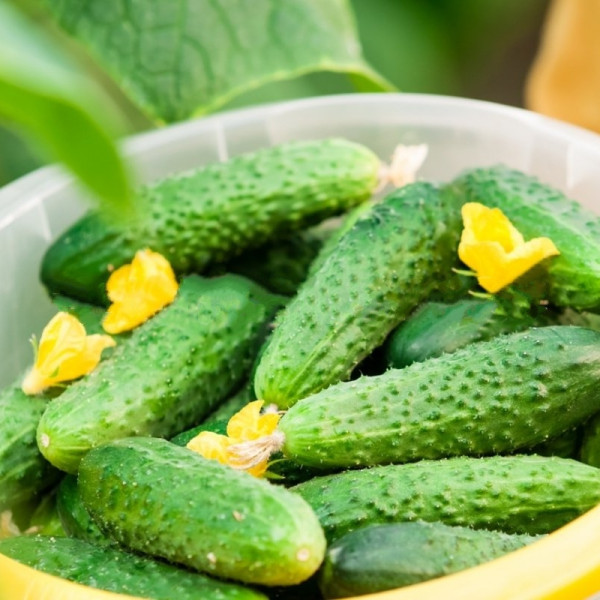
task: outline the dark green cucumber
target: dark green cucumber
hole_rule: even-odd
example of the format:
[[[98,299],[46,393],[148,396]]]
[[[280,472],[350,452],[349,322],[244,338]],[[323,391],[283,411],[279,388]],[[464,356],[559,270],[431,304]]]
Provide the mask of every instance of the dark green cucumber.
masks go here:
[[[61,475],[39,452],[36,442],[36,428],[48,404],[49,396],[28,396],[21,389],[21,380],[0,392],[0,512],[30,499],[51,486],[59,480]]]
[[[566,458],[578,459],[582,440],[584,425],[568,430],[557,436],[534,446],[526,451],[530,454],[537,454],[543,456],[554,456]]]
[[[78,538],[97,545],[109,545],[115,543],[103,533],[92,519],[84,505],[81,496],[77,483],[77,476],[70,475],[66,475],[61,482],[58,488],[56,499],[58,514],[65,532],[71,537]]]
[[[250,249],[222,266],[223,270],[245,276],[260,284],[272,292],[289,296],[293,296],[299,287],[306,279],[312,264],[331,231],[323,228],[313,228],[254,249]]]
[[[524,330],[530,327],[550,324],[547,316],[543,314],[537,315],[521,306],[505,306],[497,300],[464,299],[451,304],[432,302],[425,303],[392,333],[386,342],[386,362],[389,367],[399,368],[453,351],[470,343],[489,339],[501,334]]]
[[[79,473],[79,485],[84,502],[91,515],[110,536],[127,547],[219,576],[246,582],[268,585],[291,585],[305,580],[315,572],[323,559],[325,542],[322,530],[312,510],[300,497],[284,488],[202,457],[196,453],[163,440],[152,438],[131,438],[113,442],[89,452],[82,460]]]
[[[140,191],[137,198],[138,212],[136,217],[124,223],[109,222],[98,213],[90,213],[70,228],[53,244],[44,257],[41,272],[42,282],[54,293],[60,293],[90,301],[105,302],[105,284],[111,270],[131,261],[137,249],[150,248],[165,255],[177,273],[201,272],[210,264],[227,260],[243,251],[319,222],[367,199],[377,185],[380,162],[368,148],[340,139],[329,140],[294,142],[233,158],[226,163],[212,164],[196,170],[170,177]]]
[[[269,322],[280,301],[252,282],[237,276],[229,275],[210,280],[192,276],[185,278],[174,302],[134,331],[128,339],[117,346],[112,355],[90,374],[72,385],[48,407],[41,420],[37,433],[40,449],[47,459],[62,470],[75,474],[82,456],[91,448],[113,439],[130,435],[151,435],[168,437],[197,423],[221,400],[240,384],[250,368]]]
[[[329,547],[320,574],[320,587],[326,599],[335,599],[361,595],[403,587],[451,574],[492,560],[534,542],[540,538],[526,535],[512,535],[500,532],[445,525],[441,523],[407,522],[366,527],[345,535]]]
[[[296,401],[349,377],[354,367],[385,339],[391,329],[404,319],[449,274],[454,263],[461,225],[459,208],[444,201],[436,188],[429,184],[419,183],[406,186],[394,192],[357,221],[343,237],[320,268],[308,279],[277,320],[276,327],[256,369],[254,382],[257,397],[282,408],[291,406]]]
[[[411,464],[383,466],[315,478],[291,489],[302,496],[314,509],[330,541],[337,539],[348,532],[372,524],[421,520],[442,522],[448,524],[534,535],[553,531],[600,503],[600,470],[570,459],[521,455],[505,457],[471,458],[462,457],[436,461],[423,461]]]
[[[155,600],[245,600],[267,600],[265,595],[235,584],[222,582],[201,574],[193,573],[168,564],[122,551],[115,548],[98,547],[78,539],[38,536],[34,537],[18,537],[0,541],[0,553],[34,569],[93,588]]]
[[[582,423],[599,410],[598,379],[600,375],[600,333],[583,328],[556,326],[532,329],[469,345],[455,352],[401,369],[392,369],[381,375],[335,385],[301,401],[289,409],[280,421],[279,428],[285,435],[284,454],[299,463],[318,468],[362,466],[458,456],[474,456],[514,452],[546,441]]]
[[[62,392],[60,387],[51,389],[38,396],[28,396],[21,389],[22,375],[11,385],[0,392],[0,512],[30,500],[59,480],[61,474],[41,455],[36,442],[36,429],[49,401]],[[101,333],[101,321],[104,315],[104,310],[68,298],[58,297],[53,300],[57,309],[77,316],[83,323],[88,333]]]
[[[600,415],[593,418],[584,426],[583,437],[580,450],[579,459],[585,463],[595,467],[600,467]]]
[[[548,296],[553,305],[594,310],[600,309],[600,219],[577,202],[567,199],[562,192],[541,183],[536,178],[503,166],[469,170],[446,187],[445,192],[463,203],[478,202],[490,207],[500,208],[527,239],[543,236],[550,238],[561,253],[547,262]]]

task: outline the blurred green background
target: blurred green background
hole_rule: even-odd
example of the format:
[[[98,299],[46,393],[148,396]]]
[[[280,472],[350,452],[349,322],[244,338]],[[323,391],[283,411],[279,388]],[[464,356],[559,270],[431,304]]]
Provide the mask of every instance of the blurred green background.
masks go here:
[[[376,69],[402,91],[453,95],[481,99],[521,106],[525,79],[538,46],[541,28],[549,0],[351,0],[365,57]],[[354,91],[348,79],[339,74],[318,73],[292,80],[270,84],[236,98],[223,109],[285,99]],[[29,0],[14,0],[14,4],[27,10],[42,28],[48,30],[84,64],[85,68],[116,100],[126,119],[128,132],[133,133],[155,127],[77,46],[56,30]],[[35,142],[0,121],[0,186],[45,163],[47,158]]]

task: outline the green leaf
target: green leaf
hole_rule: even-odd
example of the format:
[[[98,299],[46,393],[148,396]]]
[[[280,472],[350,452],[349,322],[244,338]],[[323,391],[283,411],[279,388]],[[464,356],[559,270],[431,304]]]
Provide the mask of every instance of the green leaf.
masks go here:
[[[3,0],[0,0],[0,117],[25,129],[44,145],[54,157],[66,165],[108,206],[122,210],[129,203],[130,193],[127,173],[109,132],[116,124],[116,117],[111,115],[111,104],[92,83],[79,74],[77,69],[42,31],[38,30]]]
[[[393,86],[371,69],[363,59],[351,11],[346,0],[102,0],[45,0],[61,26],[83,43],[138,105],[156,119],[169,122],[212,111],[237,95],[271,81],[286,79],[316,71],[346,72],[366,90],[392,90]]]

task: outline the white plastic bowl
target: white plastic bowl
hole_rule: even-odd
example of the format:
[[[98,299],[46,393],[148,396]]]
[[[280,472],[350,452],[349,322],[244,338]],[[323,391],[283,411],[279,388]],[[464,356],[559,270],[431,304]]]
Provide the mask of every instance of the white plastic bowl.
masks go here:
[[[430,155],[420,174],[422,178],[440,181],[449,179],[465,168],[503,163],[537,176],[600,214],[600,137],[577,128],[519,109],[465,99],[413,94],[368,94],[326,97],[275,104],[221,114],[136,136],[125,142],[125,149],[133,164],[140,181],[150,181],[170,173],[187,169],[262,147],[292,140],[342,136],[369,146],[383,159],[388,159],[397,143],[427,143]],[[28,340],[32,334],[39,334],[52,313],[52,308],[38,278],[38,270],[44,250],[64,229],[85,211],[85,199],[70,177],[55,166],[36,171],[0,190],[0,338],[3,359],[0,363],[0,385],[8,384],[31,362],[32,353]],[[407,590],[376,595],[371,598],[468,599],[521,600],[538,598],[579,600],[600,589],[600,556],[595,574],[597,586],[587,578],[584,587],[570,588],[565,595],[549,595],[547,583],[551,578],[547,563],[553,551],[536,552],[536,545],[507,557],[511,561],[518,555],[531,566],[532,579],[529,586],[520,581],[520,589],[505,589],[493,580],[498,561],[477,569],[489,568],[490,588],[477,590],[477,577],[469,588],[469,574],[456,585],[444,588],[442,580]],[[595,532],[600,549],[600,523],[593,522],[591,513],[576,522],[585,522],[582,531]]]

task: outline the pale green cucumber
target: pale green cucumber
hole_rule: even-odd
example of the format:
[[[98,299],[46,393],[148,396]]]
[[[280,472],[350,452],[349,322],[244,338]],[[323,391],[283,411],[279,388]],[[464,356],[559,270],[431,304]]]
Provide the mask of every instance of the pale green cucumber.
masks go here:
[[[38,536],[34,537],[19,537],[0,541],[0,553],[39,571],[94,588],[154,600],[199,600],[267,600],[263,594],[234,584],[222,582],[197,573],[193,573],[168,564],[122,551],[115,548],[98,547],[78,539]]]
[[[418,183],[406,186],[394,192],[360,218],[342,238],[323,264],[304,284],[277,320],[275,329],[257,366],[254,380],[256,397],[284,408],[307,396],[349,377],[354,367],[385,339],[390,330],[400,322],[447,277],[451,276],[461,227],[460,208],[445,202],[436,188],[429,184]]]
[[[436,461],[423,461],[411,464],[383,466],[314,478],[291,489],[302,496],[314,509],[330,541],[337,539],[348,532],[371,524],[413,521],[440,521],[448,525],[456,525],[534,535],[553,531],[600,503],[600,470],[570,459],[521,455],[504,457],[470,458],[462,457]]]
[[[47,251],[41,269],[42,282],[54,293],[62,293],[89,301],[106,302],[105,284],[111,270],[131,261],[137,250],[149,248],[164,255],[178,274],[203,271],[211,264],[225,261],[241,253],[247,248],[259,246],[270,240],[283,237],[345,210],[369,198],[377,185],[380,162],[372,152],[363,146],[341,139],[294,142],[233,158],[224,163],[211,164],[189,172],[169,177],[149,187],[141,188],[136,200],[138,210],[135,217],[125,222],[113,222],[97,213],[91,212],[67,230]]]
[[[468,170],[446,187],[444,193],[463,203],[478,202],[490,207],[500,208],[526,239],[544,236],[552,240],[561,253],[546,263],[547,296],[550,301],[558,306],[592,310],[600,310],[600,218],[577,203],[565,197],[562,192],[539,182],[536,178],[504,166]]]
[[[281,301],[245,278],[229,275],[209,280],[193,276],[185,278],[174,302],[134,331],[128,339],[117,345],[112,355],[104,361],[91,373],[72,385],[48,407],[39,424],[37,435],[39,447],[46,458],[60,469],[75,474],[81,457],[91,448],[113,439],[131,435],[149,435],[169,437],[197,423],[213,409],[215,405],[240,384],[250,368],[270,320]]]
[[[579,327],[554,326],[532,329],[469,345],[455,352],[401,369],[391,369],[381,375],[338,384],[302,400],[288,410],[279,423],[279,430],[285,435],[284,454],[295,461],[315,468],[334,468],[408,462],[424,459],[509,453],[541,443],[579,425],[598,412],[598,379],[600,375],[600,333]]]
[[[207,459],[192,451],[163,440],[151,438],[128,438],[91,450],[82,460],[79,473],[79,485],[84,503],[92,516],[102,529],[118,542],[134,550],[158,556],[216,576],[265,585],[292,585],[308,578],[316,571],[324,556],[325,542],[321,527],[308,504],[297,495],[284,488]]]
[[[448,526],[441,523],[409,522],[366,527],[345,535],[329,547],[319,578],[320,587],[326,599],[335,599],[374,593],[416,584],[463,570],[494,559],[536,541],[538,537],[523,535],[511,535],[500,532]]]

